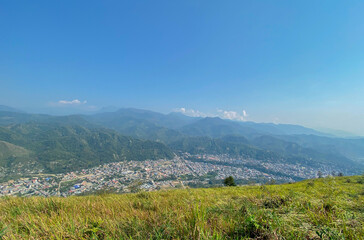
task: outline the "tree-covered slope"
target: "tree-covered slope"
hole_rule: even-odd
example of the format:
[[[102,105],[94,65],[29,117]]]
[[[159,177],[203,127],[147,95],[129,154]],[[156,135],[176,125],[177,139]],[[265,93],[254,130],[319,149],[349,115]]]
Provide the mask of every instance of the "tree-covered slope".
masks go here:
[[[30,163],[39,171],[50,173],[54,173],[70,171],[86,168],[113,161],[132,160],[139,160],[169,158],[173,157],[172,151],[166,146],[160,143],[123,136],[111,130],[94,128],[90,129],[77,125],[65,125],[57,123],[30,123],[26,124],[19,124],[7,127],[0,127],[0,140],[4,142],[3,145],[17,147],[8,147],[10,153],[4,154],[0,159],[0,163],[10,169],[19,169],[25,172],[33,171],[33,169],[27,169]],[[19,155],[20,149],[24,150],[28,154]]]
[[[9,143],[4,141],[0,141],[0,159],[7,159],[13,157],[20,157],[29,156],[31,152],[28,150],[22,147]]]
[[[298,144],[303,147],[313,149],[317,151],[322,152],[334,154],[339,154],[351,159],[357,162],[364,164],[364,138],[355,138],[351,139],[347,138],[348,139],[342,138],[334,138],[312,135],[304,135],[280,135],[275,137]]]
[[[322,153],[312,149],[306,149],[297,144],[283,141],[269,136],[256,138],[257,143],[249,142],[244,138],[235,136],[228,136],[221,138],[197,137],[184,137],[168,145],[175,151],[187,152],[193,154],[227,154],[232,157],[258,160],[269,163],[279,163],[298,164],[302,166],[317,167],[325,165],[331,167],[340,168],[344,171],[352,174],[359,173],[364,170],[364,166],[353,161],[341,155],[337,155],[326,153]]]
[[[263,150],[253,146],[241,143],[231,142],[225,141],[221,139],[215,139],[207,137],[185,137],[168,145],[173,149],[180,151],[187,152],[193,154],[227,154],[233,157],[239,157],[270,161],[278,161],[282,160],[282,155],[276,153]]]
[[[333,154],[335,153],[324,151],[325,150],[319,151],[313,148],[304,147],[296,143],[283,140],[273,136],[269,136],[265,135],[254,139],[250,142],[258,147],[271,151],[278,152],[286,156],[288,156],[292,159],[296,157],[296,158],[307,159],[313,160],[321,163],[332,164],[345,168],[349,166],[353,168],[357,167],[360,168],[364,168],[363,166],[350,159],[339,153]]]

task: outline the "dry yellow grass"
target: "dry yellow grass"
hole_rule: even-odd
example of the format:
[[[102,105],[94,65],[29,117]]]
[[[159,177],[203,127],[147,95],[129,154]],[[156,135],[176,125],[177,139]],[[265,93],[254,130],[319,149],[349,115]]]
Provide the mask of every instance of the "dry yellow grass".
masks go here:
[[[27,198],[13,197],[5,197],[0,200],[0,235],[4,239],[250,239],[364,239],[364,182],[362,175],[353,177],[342,177],[303,181],[295,184],[233,187],[202,189],[195,189],[160,191],[156,192],[118,195],[114,194],[63,198],[54,197],[50,198],[34,197]]]

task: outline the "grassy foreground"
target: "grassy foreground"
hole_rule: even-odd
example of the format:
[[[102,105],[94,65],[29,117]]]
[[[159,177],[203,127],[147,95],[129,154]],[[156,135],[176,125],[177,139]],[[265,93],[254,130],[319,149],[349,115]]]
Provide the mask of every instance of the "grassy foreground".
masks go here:
[[[28,198],[10,197],[0,198],[0,238],[7,239],[250,239],[364,239],[364,177],[360,176],[328,178],[303,181],[295,184],[197,189],[161,191],[156,192],[118,195],[109,194],[105,195],[62,198],[48,198],[34,197]]]

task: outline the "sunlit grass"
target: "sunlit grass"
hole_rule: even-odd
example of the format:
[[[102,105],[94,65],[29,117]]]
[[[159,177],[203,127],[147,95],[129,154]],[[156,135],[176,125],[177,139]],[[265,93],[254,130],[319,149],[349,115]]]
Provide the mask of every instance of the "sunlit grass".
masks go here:
[[[361,176],[309,180],[293,184],[258,186],[232,187],[205,189],[195,189],[160,191],[156,192],[118,195],[110,194],[91,196],[60,198],[55,197],[51,198],[33,197],[29,198],[5,197],[0,200],[0,235],[5,239],[250,239],[364,239],[364,185]]]

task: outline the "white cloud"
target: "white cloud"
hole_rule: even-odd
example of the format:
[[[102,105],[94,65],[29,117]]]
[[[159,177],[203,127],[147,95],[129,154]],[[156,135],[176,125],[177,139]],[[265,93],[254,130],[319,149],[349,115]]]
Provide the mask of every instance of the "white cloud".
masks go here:
[[[205,117],[209,116],[208,114],[201,112],[197,110],[191,109],[187,109],[182,107],[182,108],[175,109],[175,112],[179,112],[184,114],[185,115],[193,117]]]
[[[178,108],[180,109],[176,109],[176,112],[186,113],[186,109],[184,108]]]
[[[86,108],[90,108],[90,107],[87,103],[89,102],[85,101],[87,100],[81,101],[78,99],[74,99],[72,100],[60,100],[56,102],[50,102],[49,101],[48,106],[54,107],[71,108],[80,108],[84,109]]]
[[[213,114],[207,113],[202,112],[197,110],[191,109],[187,109],[183,107],[179,108],[174,110],[177,112],[179,112],[184,114],[185,115],[193,117],[220,117],[220,118],[232,120],[237,121],[246,121],[246,120],[248,116],[247,112],[244,110],[243,109],[241,113],[234,111],[224,110],[218,109],[216,113]]]
[[[243,110],[241,114],[235,111],[231,111],[218,109],[217,111],[218,111],[220,117],[226,119],[237,121],[245,121],[248,115],[247,114],[245,110]]]
[[[60,105],[80,105],[85,104],[87,103],[86,99],[85,101],[81,101],[77,99],[76,99],[69,101],[65,100],[61,100],[57,102]]]

